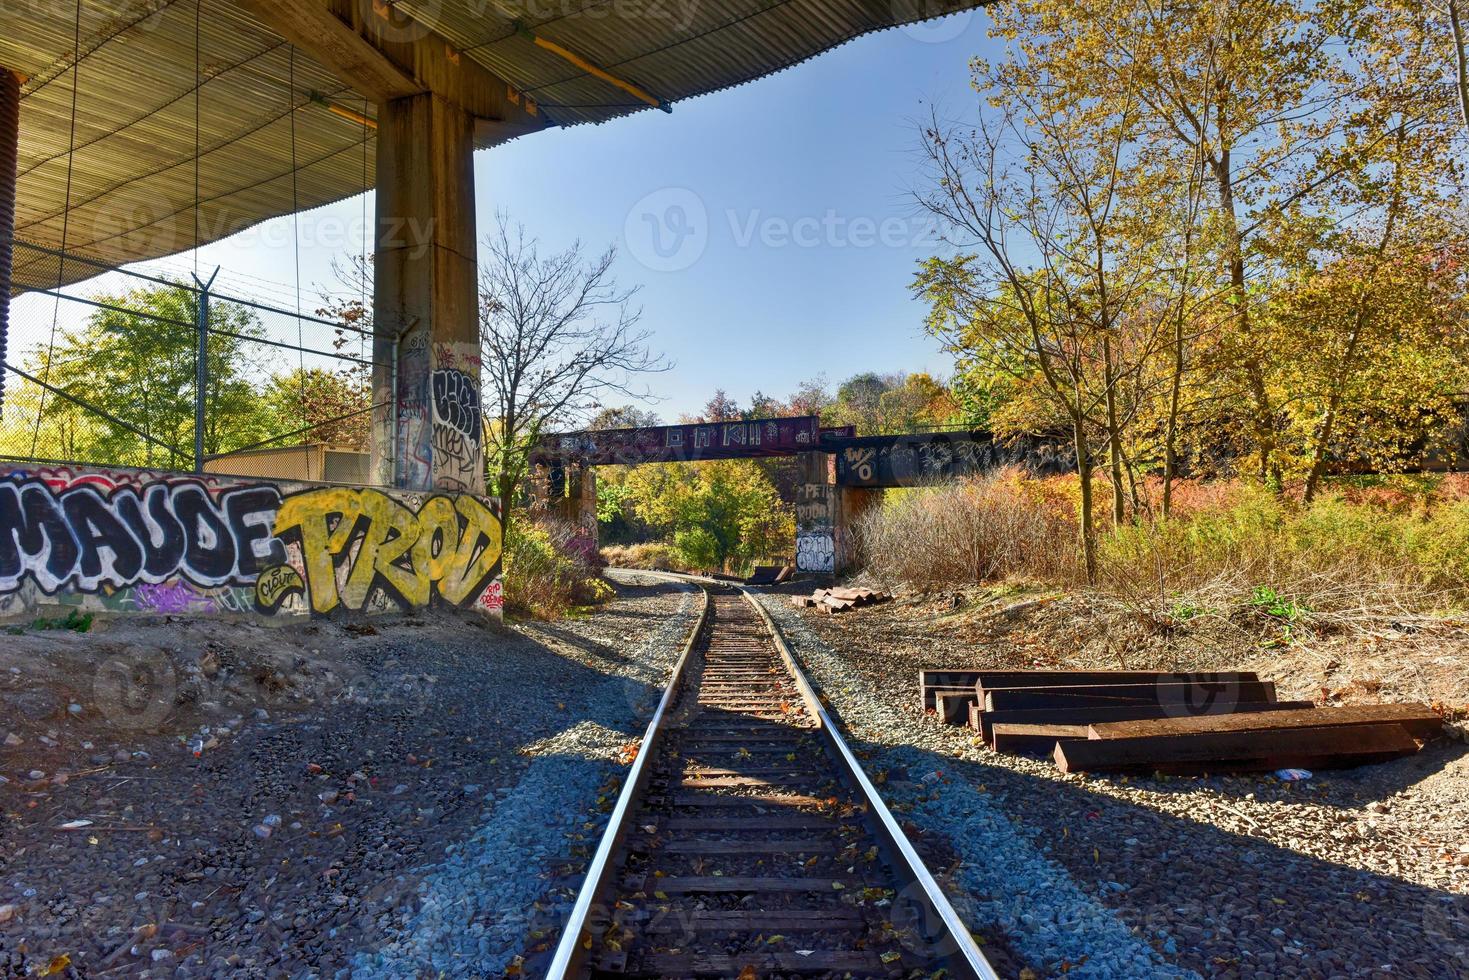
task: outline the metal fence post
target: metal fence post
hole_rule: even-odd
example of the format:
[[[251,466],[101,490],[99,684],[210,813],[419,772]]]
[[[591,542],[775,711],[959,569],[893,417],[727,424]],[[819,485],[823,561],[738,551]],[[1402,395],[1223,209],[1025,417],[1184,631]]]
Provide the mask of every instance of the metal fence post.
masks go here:
[[[194,460],[194,473],[202,473],[204,465],[204,444],[206,413],[206,397],[208,378],[208,354],[210,289],[219,272],[218,266],[207,282],[201,281],[196,274],[194,280],[198,288],[195,397]]]

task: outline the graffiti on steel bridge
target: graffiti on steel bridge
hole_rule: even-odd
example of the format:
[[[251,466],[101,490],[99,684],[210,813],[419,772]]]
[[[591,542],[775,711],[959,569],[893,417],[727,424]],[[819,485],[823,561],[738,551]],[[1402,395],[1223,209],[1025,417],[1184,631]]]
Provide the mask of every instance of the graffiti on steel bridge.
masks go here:
[[[498,613],[503,601],[500,585],[501,523],[490,502],[469,494],[424,494],[290,483],[244,482],[216,477],[61,467],[12,474],[0,479],[0,616],[22,616],[45,604],[117,613],[323,615],[341,610],[374,613],[446,605]]]

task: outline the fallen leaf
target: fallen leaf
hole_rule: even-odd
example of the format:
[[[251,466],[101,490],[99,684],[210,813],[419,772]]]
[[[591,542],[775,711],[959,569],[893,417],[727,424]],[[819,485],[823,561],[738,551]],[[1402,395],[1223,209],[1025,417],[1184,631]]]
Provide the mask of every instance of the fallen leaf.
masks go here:
[[[67,954],[62,954],[51,959],[48,964],[37,972],[37,976],[48,976],[60,973],[66,970],[71,964],[71,957]]]

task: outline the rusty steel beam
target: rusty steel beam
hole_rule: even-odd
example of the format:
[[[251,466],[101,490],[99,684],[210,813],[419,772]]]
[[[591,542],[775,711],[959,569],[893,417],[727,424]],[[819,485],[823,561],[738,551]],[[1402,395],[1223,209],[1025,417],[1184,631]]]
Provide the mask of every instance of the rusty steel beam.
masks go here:
[[[20,78],[9,69],[0,68],[0,365],[6,364],[9,323],[9,309],[12,285],[19,128]],[[0,414],[3,414],[6,374],[0,368]]]

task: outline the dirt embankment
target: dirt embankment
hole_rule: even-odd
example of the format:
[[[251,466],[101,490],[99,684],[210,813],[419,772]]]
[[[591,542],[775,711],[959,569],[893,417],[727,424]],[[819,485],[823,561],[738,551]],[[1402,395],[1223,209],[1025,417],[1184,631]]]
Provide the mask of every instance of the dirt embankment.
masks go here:
[[[511,886],[535,897],[550,887],[556,865],[576,857],[572,832],[595,837],[600,795],[616,790],[618,748],[641,732],[640,713],[661,684],[677,642],[649,645],[650,624],[677,623],[688,594],[673,586],[632,583],[596,614],[555,624],[500,627],[481,619],[445,614],[347,625],[327,621],[279,627],[197,620],[113,621],[86,633],[22,630],[0,641],[0,976],[30,975],[51,966],[62,976],[331,976],[388,947],[410,973],[430,966],[414,960],[426,896],[440,903],[433,927],[470,942],[455,962],[496,963],[534,945],[522,920],[529,901],[513,903],[519,919],[503,918],[494,898]],[[446,901],[439,868],[488,825],[533,817],[513,835],[524,853],[475,869],[477,885]],[[527,778],[549,764],[557,778],[536,782],[540,811],[513,802]]]

